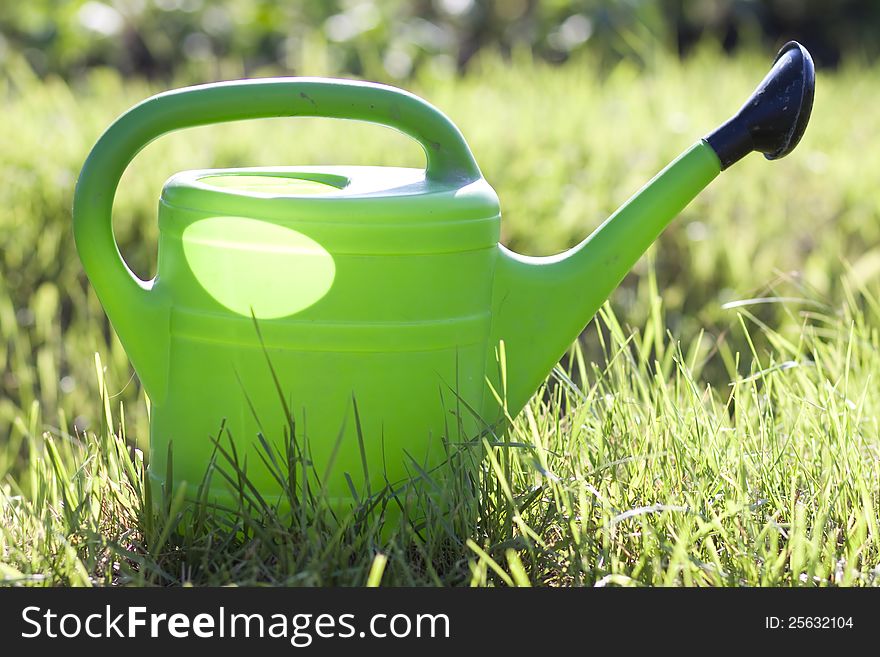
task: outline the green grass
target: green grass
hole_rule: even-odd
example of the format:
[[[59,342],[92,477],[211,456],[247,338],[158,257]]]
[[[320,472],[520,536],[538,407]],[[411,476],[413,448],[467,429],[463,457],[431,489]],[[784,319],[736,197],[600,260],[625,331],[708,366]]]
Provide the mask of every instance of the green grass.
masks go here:
[[[57,79],[38,82],[12,64],[0,83],[6,119],[0,130],[0,582],[44,584],[290,584],[777,585],[872,585],[880,574],[880,426],[880,303],[877,283],[880,278],[880,117],[854,111],[880,102],[880,89],[868,69],[853,65],[820,76],[813,122],[796,154],[775,164],[753,156],[724,175],[685,211],[619,289],[506,436],[488,436],[474,444],[483,454],[476,496],[462,484],[447,489],[454,515],[387,534],[363,508],[335,521],[318,499],[288,517],[245,497],[250,513],[230,514],[205,509],[184,517],[174,496],[153,513],[143,476],[148,406],[80,268],[72,245],[69,210],[76,173],[95,138],[116,114],[153,91],[143,83],[101,73],[72,87]],[[505,243],[528,253],[549,253],[578,241],[668,160],[733,112],[765,71],[764,57],[731,61],[706,53],[683,64],[660,58],[645,72],[622,65],[600,77],[583,60],[556,69],[522,60],[508,67],[489,57],[464,79],[419,79],[414,89],[447,111],[469,140],[484,173],[502,197]],[[384,129],[328,122],[272,120],[178,134],[149,146],[125,175],[117,203],[117,231],[123,251],[139,274],[149,276],[155,256],[155,203],[163,180],[181,168],[323,162],[419,164],[418,148]],[[214,477],[236,476],[236,466],[219,452]]]

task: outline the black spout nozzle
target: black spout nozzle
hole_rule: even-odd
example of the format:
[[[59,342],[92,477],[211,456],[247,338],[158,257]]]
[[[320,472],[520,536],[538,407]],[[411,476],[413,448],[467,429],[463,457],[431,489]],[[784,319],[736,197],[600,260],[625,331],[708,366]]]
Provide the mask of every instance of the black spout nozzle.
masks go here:
[[[752,151],[760,151],[770,160],[781,158],[791,152],[799,142],[806,128],[811,113],[815,87],[815,70],[811,56],[802,45],[791,40],[781,48],[774,62],[774,66],[736,115],[705,138],[720,159],[722,171]]]

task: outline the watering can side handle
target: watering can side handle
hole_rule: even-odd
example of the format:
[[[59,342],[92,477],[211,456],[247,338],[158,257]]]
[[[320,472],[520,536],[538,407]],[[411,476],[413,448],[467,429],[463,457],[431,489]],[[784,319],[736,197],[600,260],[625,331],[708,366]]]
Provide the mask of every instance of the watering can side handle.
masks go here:
[[[166,133],[185,128],[246,119],[301,116],[352,119],[383,125],[397,130],[417,140],[426,153],[426,176],[429,180],[462,183],[480,179],[481,173],[461,131],[440,111],[415,95],[392,87],[371,83],[315,78],[274,78],[215,83],[170,91],[149,98],[119,117],[102,135],[89,154],[78,179],[74,198],[73,221],[75,243],[84,267],[103,306],[151,398],[157,399],[164,391],[164,369],[167,359],[168,307],[164,301],[151,293],[153,282],[140,280],[123,261],[114,237],[111,216],[116,189],[127,166],[146,145]]]

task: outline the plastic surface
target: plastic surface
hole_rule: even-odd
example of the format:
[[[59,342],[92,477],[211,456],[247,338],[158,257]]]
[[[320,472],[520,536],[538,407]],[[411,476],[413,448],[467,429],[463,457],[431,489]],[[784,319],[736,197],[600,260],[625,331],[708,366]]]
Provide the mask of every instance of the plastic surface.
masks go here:
[[[280,488],[258,455],[258,432],[284,454],[287,403],[295,418],[297,440],[341,506],[352,501],[346,473],[360,492],[374,491],[445,459],[445,444],[471,437],[475,421],[451,418],[463,398],[476,409],[481,405],[500,217],[497,196],[482,177],[459,131],[437,110],[409,93],[378,85],[314,79],[285,79],[226,83],[176,91],[150,98],[118,119],[100,139],[85,164],[76,188],[73,229],[83,264],[152,401],[150,474],[160,486],[187,484],[196,491],[222,423],[234,439],[255,486],[271,501]],[[118,180],[130,160],[147,142],[171,130],[218,121],[282,115],[354,118],[393,127],[416,139],[425,149],[428,168],[329,167],[191,171],[175,175],[166,184],[159,207],[160,238],[158,272],[153,281],[138,281],[124,264],[113,239],[110,212]],[[229,504],[221,477],[216,477],[208,497]],[[363,461],[357,438],[353,399],[367,444]],[[164,481],[169,444],[173,449],[173,482]],[[279,378],[283,399],[276,390],[269,362]],[[331,454],[340,435],[341,443],[331,472]]]
[[[74,231],[83,264],[152,401],[150,476],[166,487],[186,482],[195,491],[223,425],[262,497],[277,500],[280,488],[258,453],[258,433],[283,453],[288,434],[285,405],[293,414],[295,439],[336,504],[343,507],[353,502],[348,479],[364,495],[424,471],[443,477],[442,463],[450,452],[488,426],[502,430],[506,414],[515,415],[615,286],[665,226],[722,168],[710,145],[700,141],[656,177],[581,244],[563,254],[542,258],[519,257],[499,244],[500,214],[497,196],[483,178],[460,132],[437,110],[416,97],[390,87],[341,81],[294,78],[227,83],[180,90],[151,98],[119,118],[100,139],[85,164],[75,195]],[[213,122],[279,115],[354,118],[395,127],[421,142],[427,154],[427,170],[377,167],[294,167],[190,171],[174,175],[165,186],[159,208],[160,236],[158,274],[151,282],[136,279],[121,259],[113,237],[110,213],[117,183],[129,161],[149,141],[170,130]],[[230,504],[221,480],[215,480],[208,498]],[[169,447],[173,448],[173,482],[164,481]],[[505,345],[505,369],[497,361],[499,342]],[[490,385],[507,400],[502,409],[490,392]],[[364,439],[363,452],[357,434],[357,421]]]
[[[551,257],[524,257],[500,246],[493,298],[493,328],[490,340],[491,345],[504,339],[506,356],[506,384],[501,381],[495,353],[489,355],[486,371],[498,390],[505,389],[509,413],[514,416],[527,402],[536,388],[629,270],[665,227],[720,171],[720,162],[711,148],[704,142],[698,142],[657,175],[588,237],[567,252]],[[483,411],[485,417],[497,416],[498,406],[489,401]]]
[[[718,156],[724,170],[752,151],[762,152],[769,160],[782,158],[797,146],[808,124],[812,108],[815,90],[815,71],[811,56],[803,46],[791,40],[781,48],[774,62],[774,66],[736,115],[708,136],[706,140]]]

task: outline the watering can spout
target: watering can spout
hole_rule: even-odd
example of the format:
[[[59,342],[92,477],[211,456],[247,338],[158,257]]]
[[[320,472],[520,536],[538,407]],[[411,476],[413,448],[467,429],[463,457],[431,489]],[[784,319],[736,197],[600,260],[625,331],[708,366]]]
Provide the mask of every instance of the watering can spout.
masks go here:
[[[798,144],[808,121],[814,93],[814,72],[811,58],[804,48],[793,41],[782,48],[770,72],[737,115],[683,153],[657,175],[582,242],[566,252],[550,257],[529,257],[518,255],[500,245],[493,293],[492,326],[486,376],[495,393],[484,395],[483,418],[514,417],[621,280],[665,228],[719,173],[753,150],[762,151],[769,160],[785,156]]]
[[[790,153],[800,141],[808,123],[813,103],[815,80],[814,66],[809,52],[797,42],[791,41],[780,50],[771,70],[735,116],[705,138],[718,156],[724,170],[752,151],[762,152],[768,160],[778,159]]]

